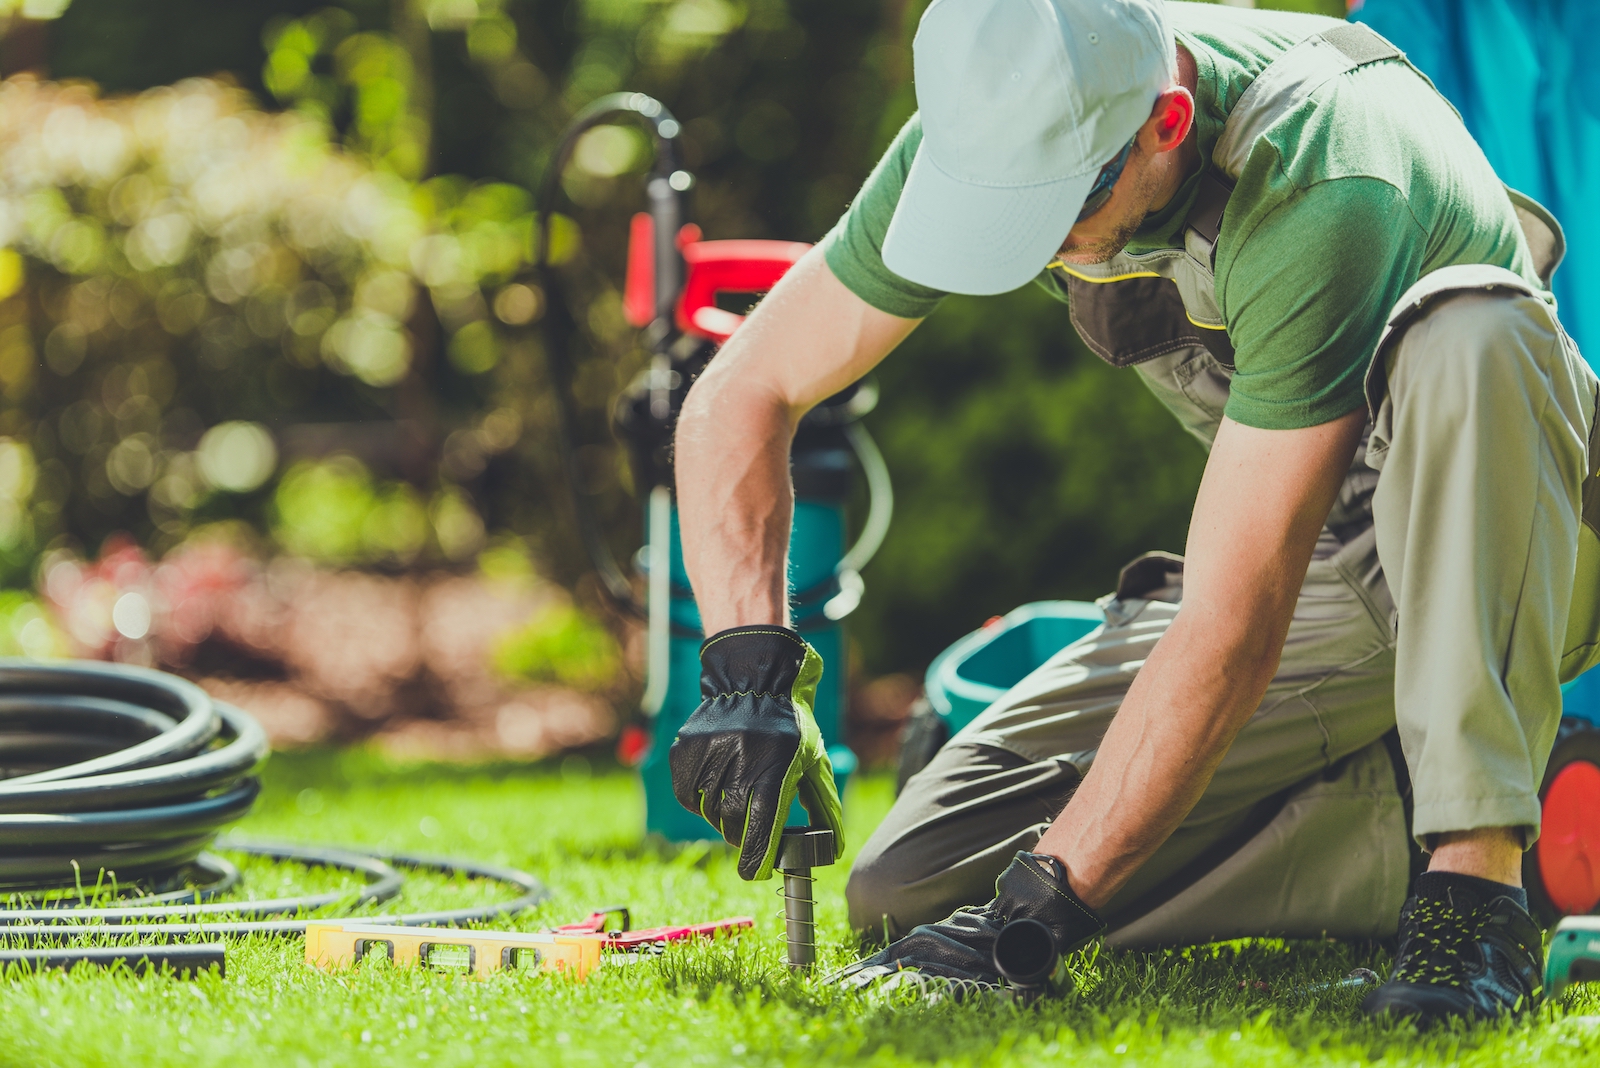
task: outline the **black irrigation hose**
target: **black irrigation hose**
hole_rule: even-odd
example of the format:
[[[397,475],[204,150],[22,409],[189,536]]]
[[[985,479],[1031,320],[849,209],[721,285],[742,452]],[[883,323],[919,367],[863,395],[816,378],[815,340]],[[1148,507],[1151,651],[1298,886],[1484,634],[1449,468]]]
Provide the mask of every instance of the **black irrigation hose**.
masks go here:
[[[192,864],[222,826],[248,813],[260,789],[253,773],[269,754],[265,733],[250,716],[217,701],[186,680],[152,670],[89,662],[47,664],[18,660],[0,660],[0,767],[12,773],[0,783],[0,887],[15,889],[92,882],[102,869],[125,882]]]
[[[509,901],[468,908],[378,917],[373,918],[371,922],[413,926],[460,926],[510,915],[532,908],[549,899],[550,893],[535,876],[513,868],[457,859],[386,853],[375,855],[399,867],[506,883],[521,888],[523,894]]]
[[[210,900],[241,882],[236,865],[204,851],[221,826],[246,815],[261,789],[254,773],[269,753],[264,731],[249,715],[217,701],[186,680],[152,670],[93,662],[42,663],[0,659],[0,777],[0,837],[0,893],[74,887],[84,895],[149,879],[202,878],[200,885],[142,896],[111,907],[76,907],[63,900],[44,908],[0,909],[0,942],[47,943],[91,935],[159,937],[304,934],[307,914],[332,906],[379,904],[396,898],[405,881],[397,867],[504,882],[522,891],[512,900],[462,909],[370,917],[370,922],[460,926],[519,912],[546,901],[550,893],[536,877],[515,869],[460,860],[371,853],[337,848],[222,840],[217,848],[280,860],[357,872],[368,878],[360,892],[338,891],[258,901],[224,902]]]
[[[399,894],[405,878],[393,867],[376,857],[343,849],[225,841],[219,847],[254,855],[356,872],[367,876],[368,883],[353,901],[347,890],[257,901],[127,904],[110,907],[54,907],[23,909],[0,909],[0,936],[5,934],[4,928],[32,924],[48,925],[90,923],[120,924],[223,916],[246,919],[302,914],[345,902],[352,907],[386,902]]]
[[[214,969],[219,978],[226,974],[226,949],[222,943],[119,947],[74,947],[65,949],[0,951],[0,972],[10,965],[24,971],[67,970],[80,966],[107,967],[118,964],[126,965],[134,975],[143,975],[153,971],[188,978]]]
[[[348,891],[275,900],[141,907],[0,910],[0,943],[47,944],[93,935],[175,939],[199,936],[211,938],[254,935],[288,937],[304,935],[308,920],[261,919],[268,916],[299,915],[348,900]],[[363,917],[363,922],[416,926],[463,926],[521,912],[547,901],[551,893],[535,876],[517,869],[462,860],[281,844],[255,843],[224,838],[217,847],[275,859],[362,872],[371,880],[352,906],[389,900],[398,895],[404,880],[397,867],[502,882],[520,889],[523,893],[510,900],[460,909]],[[171,917],[196,918],[218,915],[241,918],[214,922],[166,923],[143,922]]]
[[[210,900],[235,888],[242,881],[239,869],[229,861],[208,852],[202,852],[185,872],[186,887],[122,901],[125,906],[195,903]],[[209,881],[198,881],[197,876],[209,877]]]

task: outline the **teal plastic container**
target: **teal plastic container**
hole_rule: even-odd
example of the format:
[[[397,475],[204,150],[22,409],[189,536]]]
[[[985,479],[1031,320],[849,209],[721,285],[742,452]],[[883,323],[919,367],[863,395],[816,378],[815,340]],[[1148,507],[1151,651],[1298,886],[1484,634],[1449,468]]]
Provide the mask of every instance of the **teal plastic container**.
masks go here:
[[[1092,632],[1103,623],[1103,612],[1093,603],[1076,601],[1042,601],[1026,604],[959,639],[938,655],[928,669],[925,678],[926,696],[934,711],[946,721],[952,736],[1018,682],[1061,649]],[[1563,685],[1563,716],[1580,718],[1600,728],[1600,667]]]
[[[1102,610],[1093,603],[1077,601],[1042,601],[1024,604],[958,640],[939,654],[928,668],[925,678],[926,697],[933,710],[944,720],[951,736],[963,728],[994,701],[1060,650],[1098,629],[1105,622]]]
[[[692,596],[682,554],[676,505],[671,518],[671,574],[672,578],[670,672],[665,698],[652,727],[652,745],[641,767],[646,804],[646,831],[672,841],[721,840],[721,836],[702,818],[679,805],[672,791],[668,753],[674,735],[701,702],[699,648],[703,639],[700,618]],[[818,622],[798,628],[824,660],[824,672],[817,691],[814,714],[828,750],[840,796],[858,761],[843,739],[847,660],[844,625],[812,613],[809,618]],[[830,500],[796,500],[790,546],[790,590],[808,590],[828,582],[845,551],[845,511],[842,503]],[[792,808],[786,824],[799,827],[809,822],[798,802]],[[648,547],[639,557],[648,560]]]

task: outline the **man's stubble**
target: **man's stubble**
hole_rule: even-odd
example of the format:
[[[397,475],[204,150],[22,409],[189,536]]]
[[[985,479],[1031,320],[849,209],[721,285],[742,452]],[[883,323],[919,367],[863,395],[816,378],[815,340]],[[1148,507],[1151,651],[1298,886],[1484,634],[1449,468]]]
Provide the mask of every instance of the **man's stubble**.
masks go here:
[[[1149,209],[1160,189],[1161,179],[1155,168],[1145,167],[1137,170],[1132,204],[1144,206],[1130,211],[1117,222],[1111,234],[1101,240],[1079,244],[1073,243],[1070,233],[1058,254],[1063,261],[1071,263],[1092,264],[1104,263],[1123,250],[1142,226],[1149,213]],[[1141,150],[1136,147],[1135,154]]]

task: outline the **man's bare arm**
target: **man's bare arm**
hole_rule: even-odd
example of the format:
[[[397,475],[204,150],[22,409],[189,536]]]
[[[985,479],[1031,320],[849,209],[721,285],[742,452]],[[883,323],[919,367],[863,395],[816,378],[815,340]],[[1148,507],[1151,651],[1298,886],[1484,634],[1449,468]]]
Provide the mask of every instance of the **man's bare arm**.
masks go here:
[[[1073,889],[1090,907],[1101,907],[1177,828],[1199,799],[1239,730],[1256,710],[1277,668],[1295,605],[1316,540],[1352,458],[1365,418],[1364,408],[1318,427],[1287,431],[1260,430],[1224,419],[1209,458],[1193,514],[1187,545],[1182,607],[1143,665],[1105,735],[1090,772],[1036,848],[1064,862]]]
[[[920,323],[875,310],[836,279],[818,249],[813,249],[786,274],[692,386],[680,415],[675,440],[675,470],[685,562],[707,635],[735,626],[787,623],[786,560],[793,505],[788,465],[790,441],[801,417],[813,406],[863,376]]]

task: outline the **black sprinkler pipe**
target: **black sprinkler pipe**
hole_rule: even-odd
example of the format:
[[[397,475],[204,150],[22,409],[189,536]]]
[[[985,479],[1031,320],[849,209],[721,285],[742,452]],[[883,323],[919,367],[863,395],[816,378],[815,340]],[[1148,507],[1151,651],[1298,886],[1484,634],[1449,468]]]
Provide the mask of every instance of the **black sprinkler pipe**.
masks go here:
[[[1056,969],[1059,953],[1049,927],[1036,919],[1020,918],[1006,922],[996,938],[992,953],[995,968],[1019,995],[1030,998],[1038,996]]]
[[[0,974],[10,967],[25,971],[68,970],[83,965],[104,968],[124,964],[137,976],[153,971],[186,979],[215,968],[218,978],[226,975],[225,945],[219,942],[203,943],[118,947],[77,947],[35,950],[0,951]]]

